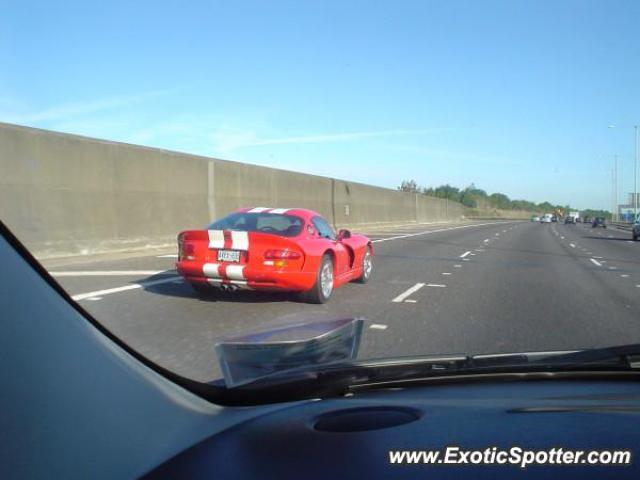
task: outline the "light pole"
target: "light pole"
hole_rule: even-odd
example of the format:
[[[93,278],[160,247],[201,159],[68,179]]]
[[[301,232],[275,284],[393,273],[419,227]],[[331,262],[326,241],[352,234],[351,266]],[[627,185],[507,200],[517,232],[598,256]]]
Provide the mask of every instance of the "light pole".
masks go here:
[[[635,147],[634,170],[634,221],[638,221],[638,190],[637,186],[638,180],[638,166],[639,144],[639,126],[635,124],[634,128],[635,134]]]
[[[614,203],[613,201],[614,213],[616,222],[620,222],[620,214],[618,210],[618,154],[616,153],[613,157],[613,195]]]
[[[634,161],[634,178],[633,199],[634,217],[634,221],[638,221],[638,211],[640,199],[639,200],[638,183],[638,173],[639,151],[640,148],[639,143],[639,135],[640,125],[634,125],[635,148]],[[610,129],[616,128],[616,125],[611,124],[607,126]],[[617,184],[617,168],[616,170],[616,186]]]

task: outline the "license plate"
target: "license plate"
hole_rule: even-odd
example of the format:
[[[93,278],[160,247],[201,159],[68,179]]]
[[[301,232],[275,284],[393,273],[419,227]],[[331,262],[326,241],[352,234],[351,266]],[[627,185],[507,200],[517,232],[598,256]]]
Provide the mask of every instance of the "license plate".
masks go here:
[[[217,256],[217,260],[223,262],[240,262],[240,251],[228,250],[219,250]]]

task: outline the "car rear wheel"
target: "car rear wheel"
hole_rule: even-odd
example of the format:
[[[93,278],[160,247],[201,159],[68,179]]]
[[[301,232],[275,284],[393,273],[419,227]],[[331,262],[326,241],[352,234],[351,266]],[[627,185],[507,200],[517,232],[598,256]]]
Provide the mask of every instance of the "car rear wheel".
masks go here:
[[[371,248],[367,247],[366,251],[363,258],[362,267],[362,274],[356,281],[360,283],[364,284],[368,282],[371,276],[373,269],[373,257],[371,253]]]
[[[317,274],[315,286],[312,289],[302,294],[302,298],[308,303],[321,304],[325,303],[330,297],[333,291],[334,273],[334,268],[332,259],[329,254],[325,254],[322,258]]]
[[[638,236],[635,232],[632,235],[633,241],[637,241],[639,237]]]

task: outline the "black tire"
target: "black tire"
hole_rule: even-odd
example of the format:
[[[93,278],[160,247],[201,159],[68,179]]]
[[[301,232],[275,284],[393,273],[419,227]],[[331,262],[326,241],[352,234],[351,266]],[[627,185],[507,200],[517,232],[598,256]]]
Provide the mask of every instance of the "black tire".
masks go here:
[[[323,282],[322,275],[325,268],[330,268],[332,281],[333,281],[334,265],[331,257],[329,254],[325,254],[322,258],[316,277],[316,281],[313,288],[301,294],[301,297],[305,302],[315,304],[325,304],[329,299],[333,291],[333,284],[327,296],[326,289],[323,291]],[[325,267],[328,263],[329,267]]]
[[[632,237],[633,241],[637,241],[638,239],[638,235],[634,233],[632,233]]]
[[[371,252],[371,247],[367,246],[367,248],[364,257],[363,255],[362,268],[363,272],[361,276],[356,280],[357,283],[366,284],[370,280],[373,270],[373,256]],[[367,257],[370,263],[370,267],[367,272],[366,265]]]

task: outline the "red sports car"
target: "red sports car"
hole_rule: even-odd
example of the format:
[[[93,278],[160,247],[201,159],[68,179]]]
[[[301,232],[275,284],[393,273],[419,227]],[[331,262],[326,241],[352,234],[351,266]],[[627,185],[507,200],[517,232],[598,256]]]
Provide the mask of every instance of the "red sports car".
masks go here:
[[[179,273],[199,292],[211,290],[211,286],[227,291],[245,288],[259,290],[300,292],[307,302],[324,303],[329,299],[334,288],[353,280],[365,283],[369,280],[373,267],[373,246],[367,236],[352,234],[347,230],[340,230],[337,234],[325,219],[314,211],[298,208],[273,208],[258,207],[240,209],[213,223],[205,230],[187,230],[178,235],[179,257],[176,265]]]

